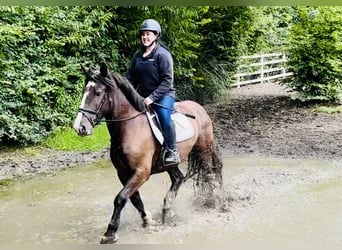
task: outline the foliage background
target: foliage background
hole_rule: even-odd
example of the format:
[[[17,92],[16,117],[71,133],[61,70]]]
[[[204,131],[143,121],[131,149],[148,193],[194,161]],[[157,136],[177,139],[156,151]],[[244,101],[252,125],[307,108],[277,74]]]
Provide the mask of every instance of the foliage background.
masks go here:
[[[216,63],[224,63],[228,58],[233,66],[237,56],[236,47],[230,49],[223,46],[234,44],[234,38],[219,30],[216,36],[222,36],[222,39],[208,43],[208,39],[202,38],[211,26],[211,13],[215,16],[214,21],[220,23],[222,29],[232,33],[237,32],[238,25],[232,25],[233,19],[226,21],[224,17],[233,16],[235,21],[241,19],[248,7],[236,7],[232,9],[225,7],[154,7],[140,7],[68,6],[29,7],[25,6],[12,7],[0,6],[0,63],[1,67],[0,78],[1,87],[0,94],[0,139],[2,144],[19,144],[23,145],[39,143],[44,138],[60,127],[70,126],[77,110],[81,95],[83,80],[80,68],[80,63],[88,63],[95,66],[104,61],[116,72],[125,74],[133,54],[139,48],[138,29],[143,20],[152,17],[160,21],[163,28],[163,39],[173,53],[175,64],[175,75],[178,92],[178,100],[193,99],[203,103],[213,101],[221,84],[208,74],[214,68]],[[209,58],[202,55],[209,47],[215,53]],[[234,72],[233,68],[224,67],[226,71]],[[241,27],[240,37],[245,33]],[[226,51],[235,51],[222,56]]]
[[[342,103],[342,80],[341,76],[342,70],[342,6],[334,7],[319,6],[321,7],[299,7],[295,16],[289,39],[288,55],[289,54],[291,70],[295,73],[295,77],[292,82],[287,83],[289,87],[298,92],[298,99],[304,102],[325,102]]]
[[[143,6],[128,7],[107,6],[0,6],[0,138],[0,145],[24,145],[41,143],[43,139],[64,127],[70,127],[77,111],[81,96],[84,80],[80,67],[81,63],[96,66],[105,61],[113,71],[125,75],[134,52],[139,49],[138,28],[145,18],[155,18],[160,22],[163,30],[162,40],[169,47],[175,61],[175,84],[177,88],[177,100],[191,99],[203,104],[212,102],[225,101],[225,93],[233,81],[240,56],[263,52],[286,51],[290,60],[290,66],[295,76],[287,85],[299,92],[301,100],[305,101],[309,100],[340,101],[341,97],[341,7],[251,6]]]
[[[114,15],[106,11],[104,7],[93,8],[83,7],[0,7],[0,64],[1,68],[0,79],[1,87],[0,96],[1,100],[0,107],[0,134],[1,142],[7,144],[27,144],[40,142],[43,137],[49,135],[56,127],[70,124],[70,119],[74,116],[82,88],[80,81],[80,64],[88,61],[96,62],[103,60],[114,61],[117,55],[115,44],[109,39],[99,39],[107,33],[107,23]]]

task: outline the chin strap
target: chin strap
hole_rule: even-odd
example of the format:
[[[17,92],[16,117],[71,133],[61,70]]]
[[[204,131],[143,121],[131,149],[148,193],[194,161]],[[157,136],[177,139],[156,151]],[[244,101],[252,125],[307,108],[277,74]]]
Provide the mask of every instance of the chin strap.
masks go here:
[[[149,48],[150,47],[155,43],[157,43],[158,38],[157,38],[148,45],[146,46],[142,45],[146,48]]]

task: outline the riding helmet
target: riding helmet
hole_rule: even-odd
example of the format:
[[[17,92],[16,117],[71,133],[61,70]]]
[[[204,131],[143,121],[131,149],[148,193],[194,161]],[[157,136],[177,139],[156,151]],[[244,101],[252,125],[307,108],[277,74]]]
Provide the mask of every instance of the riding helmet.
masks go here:
[[[144,31],[151,31],[157,33],[159,38],[161,35],[161,27],[159,23],[159,22],[154,19],[147,19],[145,20],[144,20],[140,27],[139,32]]]

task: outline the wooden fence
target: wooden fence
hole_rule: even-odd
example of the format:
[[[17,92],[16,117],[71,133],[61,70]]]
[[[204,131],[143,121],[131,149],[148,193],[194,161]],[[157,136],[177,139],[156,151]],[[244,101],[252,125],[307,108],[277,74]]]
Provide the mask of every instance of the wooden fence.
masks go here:
[[[234,86],[239,87],[242,85],[257,83],[262,83],[266,81],[277,79],[283,79],[294,74],[286,71],[286,63],[287,59],[285,53],[271,53],[269,54],[261,54],[249,56],[245,56],[241,57],[241,63],[238,69],[236,76],[236,81],[231,85]]]

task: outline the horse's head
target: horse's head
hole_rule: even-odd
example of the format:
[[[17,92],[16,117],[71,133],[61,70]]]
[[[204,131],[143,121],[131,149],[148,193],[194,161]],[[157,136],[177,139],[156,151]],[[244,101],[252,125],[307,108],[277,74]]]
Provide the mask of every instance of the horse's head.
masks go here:
[[[106,65],[102,63],[99,73],[95,72],[89,68],[85,68],[82,64],[81,66],[86,76],[85,85],[83,92],[83,95],[81,103],[76,119],[75,119],[73,127],[78,134],[84,136],[92,134],[94,126],[103,118],[108,110],[110,100],[109,99],[108,93],[113,87],[113,83],[109,76],[109,71]]]

